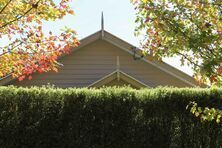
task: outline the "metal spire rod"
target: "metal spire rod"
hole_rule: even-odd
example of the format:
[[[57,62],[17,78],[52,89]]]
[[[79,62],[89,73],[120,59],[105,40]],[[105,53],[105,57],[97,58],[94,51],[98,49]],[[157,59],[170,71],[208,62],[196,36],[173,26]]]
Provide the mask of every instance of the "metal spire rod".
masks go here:
[[[103,13],[102,11],[101,20],[101,27],[102,39],[104,36],[104,20]]]

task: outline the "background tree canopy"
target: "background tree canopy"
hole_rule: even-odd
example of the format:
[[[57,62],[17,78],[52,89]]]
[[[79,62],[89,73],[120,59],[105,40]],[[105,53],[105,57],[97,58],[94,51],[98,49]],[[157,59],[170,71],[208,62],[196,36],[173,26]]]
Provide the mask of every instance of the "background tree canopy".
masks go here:
[[[144,35],[144,41],[142,42],[143,48],[147,50],[147,52],[157,58],[166,57],[179,56],[182,64],[186,63],[191,65],[194,72],[195,78],[201,82],[221,82],[222,66],[222,4],[221,0],[148,0],[132,0],[133,5],[134,3],[137,14],[136,22],[138,25],[136,29],[136,35]]]
[[[58,1],[52,0],[0,0],[0,38],[2,41],[6,40],[7,42],[0,45],[5,45],[0,47],[0,78],[10,74],[14,77],[18,77],[20,81],[27,77],[30,79],[33,72],[46,72],[52,70],[57,71],[58,66],[57,59],[61,54],[69,52],[70,46],[78,46],[78,41],[75,36],[75,31],[68,28],[64,29],[62,33],[58,35],[53,34],[51,31],[47,34],[44,34],[42,30],[42,21],[53,21],[58,19],[62,19],[65,15],[70,14],[74,14],[74,11],[70,8],[68,4],[70,0],[62,0]]]

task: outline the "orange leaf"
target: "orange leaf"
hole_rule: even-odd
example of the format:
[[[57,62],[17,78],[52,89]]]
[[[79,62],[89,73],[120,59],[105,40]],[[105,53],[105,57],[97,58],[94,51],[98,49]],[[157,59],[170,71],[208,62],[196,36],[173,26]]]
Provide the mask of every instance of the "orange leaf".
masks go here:
[[[74,15],[74,11],[72,10],[70,10],[69,13],[70,14]]]

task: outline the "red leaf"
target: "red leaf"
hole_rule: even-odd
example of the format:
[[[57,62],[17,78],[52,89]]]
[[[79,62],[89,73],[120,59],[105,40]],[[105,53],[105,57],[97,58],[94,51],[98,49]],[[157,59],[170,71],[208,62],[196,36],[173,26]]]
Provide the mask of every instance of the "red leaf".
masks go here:
[[[66,45],[65,47],[64,45],[64,52],[67,53],[70,51],[70,46]]]
[[[26,21],[29,22],[33,21],[32,20],[32,17],[30,16],[28,16]]]
[[[29,76],[28,79],[31,80],[32,80],[32,76]]]
[[[24,80],[25,76],[22,76],[18,77],[18,80],[20,81]]]
[[[212,82],[216,81],[217,77],[217,75],[214,75],[210,77],[211,82]]]

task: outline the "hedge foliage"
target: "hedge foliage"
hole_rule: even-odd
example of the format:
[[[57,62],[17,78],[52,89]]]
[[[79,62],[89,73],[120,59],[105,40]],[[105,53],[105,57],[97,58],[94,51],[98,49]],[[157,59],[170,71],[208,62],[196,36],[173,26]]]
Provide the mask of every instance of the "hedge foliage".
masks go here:
[[[215,122],[200,122],[198,118],[194,117],[186,108],[190,101],[195,101],[202,107],[207,106],[222,109],[222,90],[218,89],[191,89],[185,88],[181,89],[173,88],[161,88],[153,89],[135,90],[125,87],[126,88],[76,89],[40,88],[36,87],[30,88],[0,87],[0,147],[3,148],[101,148],[166,148],[170,147],[175,148],[217,148],[222,146],[222,125]]]

